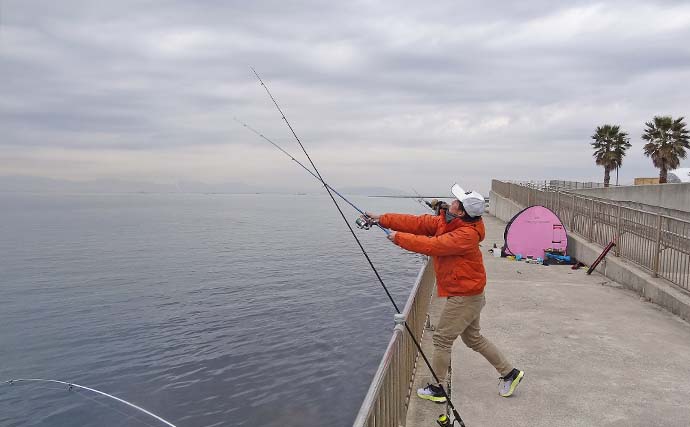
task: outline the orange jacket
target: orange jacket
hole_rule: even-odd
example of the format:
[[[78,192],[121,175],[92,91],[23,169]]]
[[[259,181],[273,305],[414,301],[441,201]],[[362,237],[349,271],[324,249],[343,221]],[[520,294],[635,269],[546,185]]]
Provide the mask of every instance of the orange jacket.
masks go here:
[[[479,244],[485,237],[485,229],[482,219],[475,222],[466,222],[459,218],[453,219],[450,223],[446,224],[444,215],[433,216],[429,215],[383,214],[378,221],[384,227],[398,231],[395,236],[394,243],[405,249],[433,257],[439,297],[479,295],[483,292],[486,282],[486,276]]]

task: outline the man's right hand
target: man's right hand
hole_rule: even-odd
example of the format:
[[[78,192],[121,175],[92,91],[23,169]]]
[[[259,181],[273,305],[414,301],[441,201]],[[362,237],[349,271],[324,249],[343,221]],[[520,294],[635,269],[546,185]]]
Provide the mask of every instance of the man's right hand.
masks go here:
[[[379,220],[381,215],[371,212],[365,212],[365,215],[372,219],[377,221]]]

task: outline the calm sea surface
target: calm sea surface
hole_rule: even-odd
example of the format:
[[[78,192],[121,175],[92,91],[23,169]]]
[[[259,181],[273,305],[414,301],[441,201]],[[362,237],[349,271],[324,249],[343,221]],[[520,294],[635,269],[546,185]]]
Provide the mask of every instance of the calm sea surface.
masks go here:
[[[58,379],[95,388],[135,403],[179,426],[346,426],[353,421],[392,332],[394,310],[328,196],[159,194],[63,195],[0,193],[0,381],[16,378]],[[69,392],[58,385],[28,384],[0,385],[0,426],[161,426],[158,422],[109,399],[85,392]],[[356,230],[396,301],[402,308],[424,259],[392,245],[380,230]],[[423,208],[412,199],[351,197],[361,208],[374,211],[424,212]],[[358,214],[343,202],[343,208],[352,222]]]

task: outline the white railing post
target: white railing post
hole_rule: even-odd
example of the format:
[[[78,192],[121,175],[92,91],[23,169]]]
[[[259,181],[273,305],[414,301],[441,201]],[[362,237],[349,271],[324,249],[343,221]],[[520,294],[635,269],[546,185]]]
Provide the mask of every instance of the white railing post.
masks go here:
[[[572,203],[571,207],[572,211],[570,229],[575,232],[575,227],[576,213],[577,211],[575,201],[575,193],[572,193]]]
[[[658,277],[659,266],[661,249],[661,237],[662,215],[658,213],[657,218],[657,229],[655,251],[652,270],[653,274],[653,277]]]
[[[590,199],[591,203],[590,202],[589,217],[589,227],[588,238],[589,242],[593,242],[594,226],[594,199]]]
[[[406,320],[406,319],[404,314],[400,314],[398,313],[394,315],[394,323],[397,325],[403,325],[403,327]]]
[[[556,192],[556,212],[560,217],[560,193],[561,195],[560,189],[557,189]]]
[[[617,206],[617,213],[616,226],[615,239],[614,254],[616,257],[620,257],[621,251],[620,252],[621,236],[622,238],[621,230],[621,226],[622,220],[621,215],[622,211],[620,202]]]

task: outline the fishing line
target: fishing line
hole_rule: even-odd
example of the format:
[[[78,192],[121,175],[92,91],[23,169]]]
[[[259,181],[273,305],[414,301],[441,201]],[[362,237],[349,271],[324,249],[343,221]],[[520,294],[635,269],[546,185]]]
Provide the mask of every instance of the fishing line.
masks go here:
[[[418,198],[416,200],[421,204],[433,210],[431,203],[426,200],[422,195],[413,188],[412,187],[413,192],[417,195]]]
[[[269,96],[304,153],[309,161],[319,180],[323,184],[336,207],[362,252],[394,307],[397,313],[402,314],[366,251],[361,243],[334,197],[329,186],[326,184],[317,168],[297,135],[273,96],[267,86],[253,67],[250,67]],[[455,418],[453,422],[458,421],[461,427],[466,427],[463,421],[438,377],[431,366],[429,361],[406,321],[403,323],[411,338],[430,371],[434,379],[438,383],[443,394],[447,401],[448,405],[451,409]]]
[[[116,408],[110,406],[102,402],[97,400],[96,398],[90,397],[83,393],[80,393],[79,390],[74,390],[75,394],[81,397],[91,401],[101,406],[118,413],[126,417],[123,421],[118,424],[121,425],[128,420],[133,419],[147,426],[152,427],[157,427],[140,419],[136,417],[136,414],[128,414]]]
[[[150,416],[163,423],[171,427],[176,427],[175,425],[156,415],[132,403],[125,400],[101,391],[93,388],[91,388],[77,384],[57,380],[33,378],[27,379],[20,378],[18,379],[13,379],[4,381],[5,384],[14,385],[15,383],[24,382],[54,383],[68,386],[68,390],[72,390],[74,388],[85,390],[110,398],[129,406]],[[151,427],[153,426],[137,418],[137,420]],[[109,408],[118,412],[123,413],[114,408],[110,407]],[[88,398],[85,394],[79,394],[83,397]],[[102,402],[98,402],[94,400],[97,403],[104,405]]]
[[[321,182],[325,186],[327,187],[356,210],[363,215],[367,214],[332,187],[323,181],[311,170],[295,158],[290,153],[255,129],[247,124],[234,117],[233,119],[260,137],[274,146],[290,158],[309,173],[316,179]],[[388,235],[391,234],[389,230],[377,224],[376,225]]]

